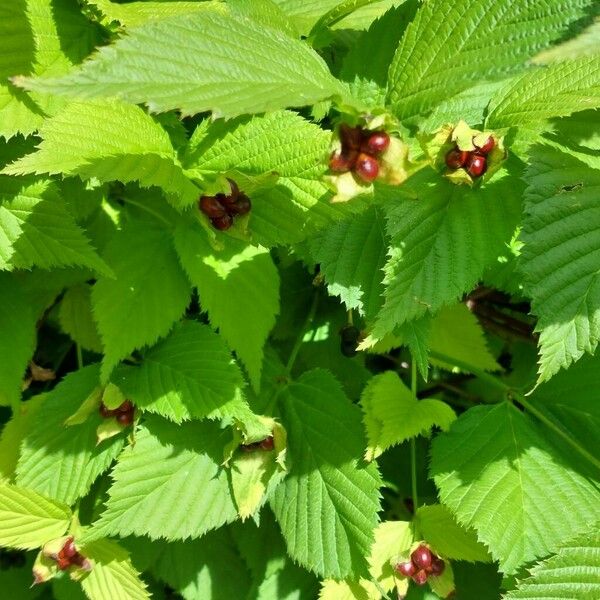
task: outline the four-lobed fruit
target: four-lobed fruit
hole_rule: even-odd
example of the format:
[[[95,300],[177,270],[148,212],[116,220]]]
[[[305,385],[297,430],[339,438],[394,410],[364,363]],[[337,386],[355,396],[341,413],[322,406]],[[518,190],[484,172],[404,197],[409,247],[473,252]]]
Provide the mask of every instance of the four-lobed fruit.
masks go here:
[[[429,576],[439,576],[445,571],[445,562],[438,556],[433,553],[429,547],[424,544],[419,544],[411,554],[409,560],[398,563],[395,567],[396,572],[405,577],[410,577],[417,585],[422,586],[427,582]]]
[[[89,568],[89,561],[82,555],[78,551],[75,546],[73,537],[68,537],[63,546],[59,551],[55,558],[59,570],[65,570],[72,566],[75,566],[83,568]]]
[[[133,423],[135,414],[135,408],[131,401],[125,400],[120,406],[115,409],[108,409],[104,403],[100,403],[99,412],[104,419],[114,417],[118,423],[124,426],[128,426]]]
[[[332,153],[329,163],[330,170],[336,173],[352,172],[363,182],[370,183],[378,177],[380,170],[378,159],[387,149],[390,143],[390,136],[385,131],[370,131],[357,127],[353,128],[346,124],[341,124],[339,130],[341,149]]]
[[[199,200],[199,209],[210,219],[212,226],[221,231],[229,229],[232,225],[234,220],[234,216],[241,216],[250,212],[251,208],[251,202],[247,195],[240,191],[238,186],[233,180],[228,179],[230,186],[230,194],[219,193],[215,196],[202,196]]]
[[[463,167],[471,177],[476,178],[480,177],[487,171],[487,156],[495,147],[495,139],[490,135],[483,144],[477,145],[473,138],[474,151],[466,151],[460,150],[457,145],[446,153],[445,158],[445,162],[448,168],[452,170],[456,170]]]

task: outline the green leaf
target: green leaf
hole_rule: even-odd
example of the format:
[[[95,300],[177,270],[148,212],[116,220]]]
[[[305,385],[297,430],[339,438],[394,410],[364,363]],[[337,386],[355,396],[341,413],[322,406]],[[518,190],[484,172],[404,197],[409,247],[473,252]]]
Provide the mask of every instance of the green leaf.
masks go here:
[[[29,361],[32,357],[36,343],[36,318],[24,294],[15,281],[7,275],[0,273],[0,336],[0,406],[14,406],[18,403],[21,396],[22,383]]]
[[[511,237],[520,217],[520,184],[507,171],[498,173],[492,181],[477,189],[468,189],[444,180],[437,173],[426,169],[413,177],[404,187],[414,194],[414,198],[398,198],[388,214],[388,231],[392,240],[386,267],[384,304],[373,330],[374,337],[381,338],[403,322],[436,310],[452,302],[475,285],[487,266],[495,260]]]
[[[146,535],[153,539],[164,538],[170,540],[202,537],[205,533],[237,518],[237,511],[231,496],[226,472],[222,467],[224,447],[229,437],[227,432],[220,430],[218,425],[210,422],[195,422],[176,425],[149,415],[136,433],[136,443],[123,451],[112,473],[114,483],[110,489],[105,511],[92,530],[86,535],[86,541],[107,535]]]
[[[553,600],[557,598],[573,598],[579,600],[594,600],[600,596],[600,580],[597,575],[600,570],[600,530],[597,525],[589,531],[559,548],[557,553],[535,566],[531,571],[531,576],[519,582],[516,590],[510,591],[503,597],[507,600],[525,599],[534,600]]]
[[[38,492],[60,502],[71,504],[86,494],[97,477],[107,470],[124,445],[123,435],[97,445],[96,430],[102,419],[97,412],[83,423],[66,427],[64,422],[73,414],[98,385],[99,377],[99,365],[91,365],[70,374],[46,396],[42,404],[33,417],[30,428],[22,443],[21,454],[17,467],[17,484]]]
[[[194,286],[198,288],[201,307],[208,312],[211,325],[219,330],[220,334],[243,363],[255,390],[259,388],[264,346],[279,311],[279,275],[268,251],[264,248],[249,245],[229,237],[226,246],[222,251],[216,251],[210,246],[206,234],[198,227],[181,227],[176,231],[175,244],[182,264]]]
[[[20,402],[18,406],[14,411],[11,419],[3,427],[0,434],[0,482],[13,483],[17,464],[21,450],[21,444],[24,438],[30,430],[33,417],[36,413],[44,399],[44,394],[29,399],[25,402]]]
[[[533,58],[533,62],[537,64],[545,64],[558,62],[566,60],[571,60],[586,56],[599,54],[600,48],[600,19],[595,19],[597,20],[577,36],[549,49],[542,52]]]
[[[105,355],[101,373],[103,381],[107,380],[114,366],[134,350],[154,343],[159,338],[167,334],[173,325],[182,315],[190,299],[190,285],[178,262],[177,256],[172,246],[172,237],[169,231],[153,227],[147,223],[132,221],[112,239],[106,249],[104,257],[114,270],[117,279],[100,278],[92,290],[93,309],[105,350]]]
[[[83,348],[91,351],[98,352],[102,352],[102,344],[98,333],[97,326],[93,318],[91,299],[91,289],[89,285],[81,284],[69,288],[65,293],[60,303],[58,318],[62,330],[70,336],[72,340]]]
[[[249,575],[227,528],[223,528],[208,533],[199,540],[167,544],[151,572],[183,596],[184,600],[197,600],[204,598],[215,600],[230,600],[234,598],[246,598],[250,583]],[[269,548],[269,553],[273,550]]]
[[[441,354],[471,365],[476,368],[487,371],[496,371],[500,368],[488,349],[484,333],[476,317],[463,302],[455,305],[443,308],[432,320],[429,341],[430,351]],[[447,364],[432,357],[431,363],[449,370],[453,369],[452,364]]]
[[[212,332],[209,327],[189,321],[177,326],[167,338],[148,351],[140,367],[125,367],[117,371],[113,379],[125,395],[129,398],[142,410],[156,413],[176,422],[193,418],[201,419],[206,417],[216,419],[240,416],[249,410],[242,393],[243,379],[221,337]]]
[[[383,215],[381,210],[376,207],[372,207],[356,217],[338,222],[315,237],[310,243],[314,259],[320,266],[330,294],[339,296],[349,310],[356,309],[368,318],[374,316],[381,305],[383,270],[385,264],[387,248]]]
[[[540,67],[527,72],[500,89],[490,103],[486,123],[488,129],[507,127],[540,122],[551,117],[565,116],[578,111],[600,107],[600,55],[564,62],[544,68]]]
[[[442,505],[425,505],[418,508],[415,519],[415,523],[422,538],[433,547],[436,553],[447,559],[474,562],[478,561],[487,562],[491,560],[488,551],[478,540],[475,533],[472,529],[468,530],[458,524],[449,509]]]
[[[554,420],[556,424],[570,433],[572,437],[589,450],[591,454],[595,454],[600,446],[600,355],[583,357],[566,371],[560,371],[548,381],[537,387],[530,397],[530,402],[536,406],[539,410]]]
[[[240,114],[264,112],[288,106],[303,106],[343,92],[343,88],[330,73],[324,61],[307,45],[276,30],[267,28],[241,16],[225,6],[216,4],[202,11],[175,16],[147,23],[133,30],[110,46],[101,48],[93,58],[64,77],[49,79],[22,79],[20,84],[30,89],[85,98],[115,96],[134,104],[145,103],[155,112],[179,109],[185,115],[211,110],[218,117],[232,117]]]
[[[388,86],[388,99],[396,115],[403,120],[425,113],[448,98],[485,79],[502,78],[522,70],[530,57],[561,36],[571,23],[584,16],[584,10],[590,4],[590,0],[559,0],[558,4],[547,0],[514,0],[510,2],[499,2],[495,0],[481,0],[475,4],[448,2],[444,0],[429,0],[421,6],[414,19],[407,28],[390,66]]]
[[[86,266],[104,275],[111,274],[110,270],[93,249],[81,228],[77,226],[53,183],[47,180],[38,180],[4,177],[0,176],[0,269],[11,270],[15,268],[27,269],[36,266],[46,269],[65,266]]]
[[[85,593],[90,600],[144,600],[150,598],[150,594],[146,589],[146,585],[141,579],[132,565],[127,552],[114,542],[106,539],[86,544],[82,549],[82,554],[93,560],[93,569],[81,579],[81,585]]]
[[[364,443],[359,411],[347,399],[336,380],[326,371],[315,370],[306,373],[282,391],[279,400],[282,421],[288,433],[288,448],[291,467],[288,477],[277,487],[271,500],[271,505],[282,530],[291,557],[307,568],[325,577],[343,578],[366,570],[365,557],[368,553],[377,519],[380,479],[375,466],[361,464]]]
[[[72,102],[52,118],[45,121],[39,133],[42,140],[34,153],[25,156],[5,168],[3,172],[11,175],[57,173],[80,176],[85,179],[95,178],[102,182],[117,180],[124,182],[139,181],[143,187],[158,186],[177,198],[178,203],[187,204],[197,200],[198,190],[185,176],[167,132],[139,107],[112,100],[94,100],[86,102]]]
[[[32,549],[40,547],[48,541],[59,537],[65,533],[71,518],[71,512],[67,506],[53,501],[33,491],[6,484],[0,484],[0,545],[22,549]]]
[[[275,111],[265,115],[250,117],[241,117],[232,121],[218,121],[207,127],[201,126],[197,128],[191,140],[185,159],[185,164],[189,172],[201,177],[210,174],[219,174],[234,170],[250,175],[261,175],[265,173],[275,172],[281,177],[309,177],[323,173],[326,167],[324,159],[328,151],[331,134],[290,111]],[[323,166],[319,169],[318,162],[323,162]]]
[[[378,600],[382,597],[376,586],[366,579],[360,579],[359,581],[347,580],[338,581],[330,579],[323,581],[319,596],[319,600]]]
[[[556,451],[545,439],[546,435],[523,413],[508,402],[492,406],[481,406],[470,409],[459,418],[448,432],[437,436],[433,443],[430,472],[439,490],[440,499],[455,515],[459,524],[476,529],[480,541],[488,546],[494,559],[499,561],[503,573],[513,573],[522,565],[549,552],[558,545],[588,528],[590,523],[600,518],[600,493],[590,481],[571,468],[563,456],[556,456]]]
[[[361,395],[361,404],[363,412],[363,419],[368,439],[368,446],[365,456],[366,460],[373,460],[389,448],[419,435],[427,435],[434,425],[446,431],[456,417],[453,410],[442,401],[433,399],[417,400],[395,372],[388,371],[372,378]]]
[[[526,289],[532,300],[532,310],[538,317],[537,328],[540,332],[540,354],[539,381],[547,380],[562,368],[566,368],[587,353],[594,354],[600,338],[600,274],[597,267],[600,257],[600,170],[589,168],[583,156],[559,147],[536,146],[532,152],[531,163],[525,175],[528,184],[522,238],[524,243],[520,264],[525,280]]]

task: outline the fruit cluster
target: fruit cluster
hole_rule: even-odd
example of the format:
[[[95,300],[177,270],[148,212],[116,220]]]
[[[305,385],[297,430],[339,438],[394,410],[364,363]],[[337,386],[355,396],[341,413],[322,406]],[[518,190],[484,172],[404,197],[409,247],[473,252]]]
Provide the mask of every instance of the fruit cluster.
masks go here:
[[[350,358],[355,356],[357,353],[357,347],[360,336],[360,332],[358,328],[352,325],[347,325],[340,330],[340,350],[343,355]]]
[[[210,220],[212,225],[219,230],[227,230],[233,225],[234,216],[247,214],[251,209],[251,202],[247,195],[240,191],[236,183],[232,180],[228,179],[230,186],[230,192],[228,195],[224,193],[219,193],[215,196],[202,196],[199,201],[199,208]]]
[[[475,179],[483,175],[487,169],[487,155],[495,148],[495,142],[493,137],[489,136],[485,142],[481,146],[476,145],[473,139],[473,143],[475,147],[475,151],[466,151],[460,150],[457,145],[447,153],[445,159],[447,167],[454,171],[463,168]]]
[[[124,426],[128,426],[132,424],[134,420],[134,415],[135,409],[131,401],[127,400],[115,409],[108,409],[103,402],[99,408],[100,415],[104,418],[114,417],[118,423]]]
[[[341,124],[339,132],[341,144],[341,149],[332,153],[329,164],[331,171],[338,173],[352,171],[358,178],[367,183],[374,181],[379,174],[380,168],[378,158],[388,149],[390,142],[390,136],[385,131],[367,131],[359,127],[353,128],[345,124]]]
[[[395,568],[397,572],[405,577],[410,577],[416,584],[421,586],[425,584],[430,575],[437,576],[441,575],[444,571],[445,567],[445,562],[438,556],[432,553],[430,549],[424,544],[420,544],[410,555],[410,560],[403,562],[397,564]]]
[[[274,449],[274,440],[273,436],[270,436],[260,441],[248,444],[244,444],[240,445],[240,449],[245,452],[251,452],[255,451],[260,450],[270,451]]]
[[[79,553],[75,547],[73,537],[69,537],[65,542],[63,546],[59,551],[55,558],[58,568],[63,571],[72,566],[76,566],[82,568],[88,568],[89,562],[84,556]]]

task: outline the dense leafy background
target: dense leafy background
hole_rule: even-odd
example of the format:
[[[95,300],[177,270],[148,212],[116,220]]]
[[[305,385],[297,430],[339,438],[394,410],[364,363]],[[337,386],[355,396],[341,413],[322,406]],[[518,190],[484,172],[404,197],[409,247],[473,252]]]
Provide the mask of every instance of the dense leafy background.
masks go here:
[[[0,6],[0,588],[6,596],[30,599],[117,599],[378,600],[382,597],[484,599],[597,599],[600,595],[600,357],[600,34],[597,3],[590,0],[332,0],[123,1],[100,0],[13,0]],[[336,202],[327,162],[339,122],[363,123],[374,117],[409,149],[408,179],[398,186],[381,179],[345,203]],[[450,181],[432,158],[431,141],[440,127],[461,121],[502,138],[508,157],[473,187]],[[226,190],[233,179],[252,200],[251,213],[220,233],[197,208],[198,198]],[[422,541],[445,560],[446,572],[422,588],[395,574],[393,566]],[[59,572],[53,559],[40,555],[70,534],[93,569]],[[99,403],[114,409],[127,399],[135,405],[133,425],[101,417]],[[340,333],[350,324],[360,330],[360,351],[350,358],[340,351]],[[32,568],[50,581],[30,589]],[[251,449],[272,434],[273,450]]]

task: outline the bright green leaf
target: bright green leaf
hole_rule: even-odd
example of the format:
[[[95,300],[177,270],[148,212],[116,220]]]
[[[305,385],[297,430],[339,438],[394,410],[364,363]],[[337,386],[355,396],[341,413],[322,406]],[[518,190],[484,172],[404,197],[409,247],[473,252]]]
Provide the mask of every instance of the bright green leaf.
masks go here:
[[[503,597],[507,600],[527,599],[532,600],[553,600],[557,598],[571,598],[579,600],[596,600],[600,595],[600,579],[598,575],[600,571],[600,530],[597,525],[589,531],[559,548],[557,553],[535,566],[531,571],[531,576],[519,582],[516,588]]]
[[[388,371],[372,378],[361,396],[361,404],[363,411],[363,419],[368,439],[368,446],[365,456],[366,460],[372,460],[382,454],[385,450],[406,440],[421,435],[427,435],[434,425],[446,431],[456,417],[453,410],[442,401],[433,399],[417,400],[395,372]]]
[[[388,99],[396,115],[404,120],[427,112],[446,99],[483,80],[498,79],[524,69],[528,59],[562,35],[570,24],[583,16],[590,0],[513,0],[507,3],[494,0],[480,0],[476,3],[449,2],[445,0],[429,0],[422,4],[414,19],[407,28],[390,66],[388,86]]]
[[[83,348],[96,352],[101,352],[102,348],[102,344],[98,333],[97,326],[93,318],[91,299],[91,289],[89,285],[82,284],[68,288],[61,301],[58,316],[61,328],[66,333],[78,344]]]
[[[383,290],[383,268],[385,264],[387,248],[384,221],[382,212],[374,206],[360,215],[337,223],[325,230],[311,241],[311,248],[315,261],[319,264],[331,295],[338,295],[346,305],[347,309],[357,309],[362,315],[374,316],[381,305],[381,297]]]
[[[105,511],[95,526],[87,535],[87,539],[96,539],[105,535],[146,535],[153,539],[164,538],[171,540],[201,537],[205,533],[237,518],[237,511],[230,493],[227,475],[222,466],[224,448],[228,434],[220,430],[218,424],[205,421],[176,425],[149,415],[136,434],[136,443],[124,450],[112,472],[113,484],[110,489]]]
[[[476,317],[463,302],[455,305],[443,308],[432,320],[429,341],[430,350],[471,365],[476,368],[488,371],[495,371],[501,369],[488,349],[484,333]],[[452,365],[433,358],[431,363],[452,371]]]
[[[0,274],[0,406],[13,406],[20,400],[22,384],[28,364],[33,354],[36,342],[36,318],[25,296],[14,280],[6,274]]]
[[[105,352],[102,370],[102,379],[106,381],[115,365],[133,351],[146,345],[150,345],[169,332],[175,321],[181,317],[190,299],[190,285],[178,262],[177,256],[171,244],[171,233],[142,222],[132,222],[117,234],[108,245],[104,257],[114,270],[116,278],[100,278],[92,289],[92,304]]]
[[[212,332],[209,327],[189,321],[177,326],[169,336],[146,353],[140,366],[119,369],[113,378],[125,395],[129,398],[142,410],[159,414],[176,422],[193,418],[218,418],[241,416],[249,410],[242,396],[243,379],[221,337]]]
[[[205,233],[200,228],[182,227],[177,230],[175,242],[183,267],[198,290],[201,308],[208,312],[211,325],[219,330],[220,334],[243,363],[255,390],[259,387],[264,345],[273,326],[279,310],[279,275],[268,251],[264,248],[249,245],[231,238],[223,250],[215,251],[209,244]]]
[[[489,130],[540,122],[551,117],[563,116],[587,109],[600,107],[600,55],[560,63],[547,67],[539,67],[524,74],[500,89],[490,103],[486,126]]]
[[[155,112],[178,109],[185,115],[211,110],[216,116],[231,117],[241,114],[264,112],[287,106],[302,106],[343,92],[341,85],[330,73],[324,61],[309,46],[282,33],[262,26],[217,3],[207,10],[179,15],[141,25],[108,47],[100,48],[95,57],[65,77],[50,79],[23,79],[20,84],[30,89],[87,98],[116,96],[134,104],[145,103]]]
[[[145,600],[151,597],[145,585],[132,565],[127,552],[114,542],[109,540],[99,540],[85,545],[81,553],[93,561],[93,567],[89,574],[82,578],[81,585],[88,598],[92,600]]]
[[[53,501],[35,492],[11,485],[5,484],[0,484],[0,545],[22,549],[32,549],[40,547],[48,541],[59,537],[65,533],[71,518],[71,512],[67,506]]]
[[[436,553],[447,559],[475,562],[476,561],[489,562],[490,558],[488,551],[477,539],[475,532],[460,526],[448,508],[442,505],[425,505],[418,508],[415,519],[415,523],[423,539],[430,544]]]
[[[600,518],[600,494],[593,484],[570,467],[563,457],[557,457],[556,452],[529,417],[508,402],[492,406],[481,406],[470,409],[457,420],[449,431],[436,437],[432,449],[431,474],[437,485],[442,503],[450,508],[460,524],[476,529],[479,540],[488,546],[494,559],[499,561],[501,571],[512,574],[522,565],[538,557],[548,554],[554,547],[588,528],[590,523]]]
[[[17,467],[17,484],[39,492],[55,500],[71,504],[86,494],[97,477],[107,470],[124,445],[123,435],[96,446],[96,429],[101,422],[101,416],[96,412],[82,424],[66,426],[65,422],[79,407],[98,385],[99,365],[91,365],[70,374],[46,396],[40,408],[36,411],[22,445],[21,454]]]
[[[282,391],[279,400],[282,421],[288,433],[288,450],[291,467],[289,474],[276,490],[271,500],[271,505],[282,530],[291,557],[309,569],[326,577],[341,578],[366,571],[365,557],[370,547],[379,508],[379,476],[375,466],[361,464],[364,442],[359,412],[345,396],[338,382],[326,371],[315,370],[306,373]]]
[[[566,368],[587,353],[594,354],[600,338],[600,273],[598,269],[600,258],[600,170],[590,168],[571,152],[558,147],[535,146],[526,176],[527,183],[525,215],[522,234],[523,246],[520,264],[525,280],[526,290],[532,299],[532,312],[538,316],[537,329],[540,333],[540,356],[539,381],[545,381],[562,368]]]
[[[176,203],[189,204],[198,198],[198,190],[185,176],[167,132],[139,107],[112,100],[94,100],[86,102],[72,102],[55,116],[45,121],[39,133],[42,140],[36,152],[27,155],[5,168],[3,172],[9,174],[53,174],[78,175],[84,179],[97,178],[100,182],[118,180],[124,182],[139,181],[142,186],[159,186],[172,196],[176,196]]]
[[[74,221],[53,183],[47,180],[37,180],[0,176],[0,269],[29,268],[36,266],[46,269],[65,266],[82,266],[91,268],[104,275],[110,274],[110,270],[93,249],[83,231]]]

